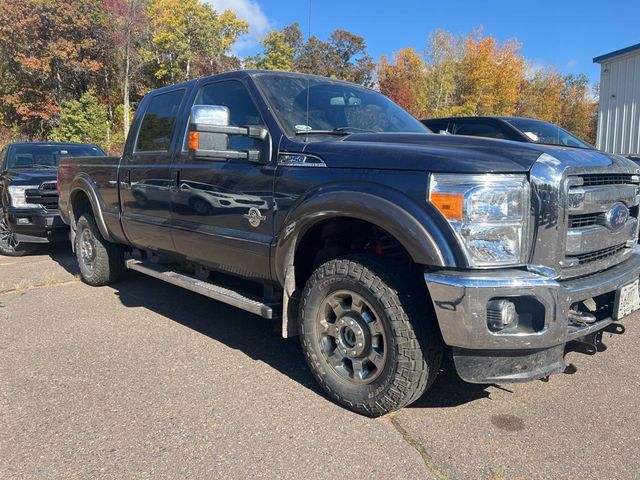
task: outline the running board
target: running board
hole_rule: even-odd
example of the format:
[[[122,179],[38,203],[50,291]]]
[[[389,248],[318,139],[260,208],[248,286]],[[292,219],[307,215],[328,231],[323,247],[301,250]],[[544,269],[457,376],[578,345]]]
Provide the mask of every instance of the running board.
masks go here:
[[[274,318],[274,311],[273,307],[247,295],[247,294],[234,291],[212,283],[208,281],[199,279],[183,273],[176,272],[165,266],[149,262],[146,262],[134,259],[129,259],[125,261],[125,267],[164,281],[249,312],[270,320]]]

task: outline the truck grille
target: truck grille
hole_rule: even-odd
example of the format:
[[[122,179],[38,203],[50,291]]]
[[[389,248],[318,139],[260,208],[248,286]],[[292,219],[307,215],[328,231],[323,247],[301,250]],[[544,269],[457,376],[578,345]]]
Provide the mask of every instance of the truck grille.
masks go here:
[[[41,205],[45,210],[52,211],[58,210],[58,194],[55,181],[43,182],[38,189],[28,190],[25,192],[26,202],[32,204]]]
[[[621,244],[615,246],[576,256],[579,262],[579,264],[583,264],[600,260],[608,258],[616,255],[622,251],[626,248],[626,244]]]
[[[583,186],[591,186],[614,185],[622,185],[634,183],[637,183],[637,176],[632,174],[585,174],[581,176],[583,182]],[[633,181],[635,176],[635,182]]]
[[[568,177],[567,186],[567,225],[564,258],[561,262],[564,277],[573,277],[590,274],[608,268],[621,262],[630,254],[638,238],[639,185],[640,179],[637,175],[624,173],[598,173],[572,176]],[[619,216],[615,214],[621,211],[625,215]]]

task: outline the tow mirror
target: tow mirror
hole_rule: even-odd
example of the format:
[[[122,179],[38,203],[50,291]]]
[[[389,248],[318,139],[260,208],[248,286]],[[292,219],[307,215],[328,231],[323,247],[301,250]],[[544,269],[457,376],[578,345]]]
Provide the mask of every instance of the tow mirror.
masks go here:
[[[254,126],[238,127],[229,125],[230,113],[228,107],[217,105],[194,105],[191,110],[191,114],[188,135],[188,149],[191,155],[199,158],[222,159],[242,159],[257,163],[267,163],[269,159],[269,139],[268,130],[261,126]],[[237,150],[229,150],[229,135],[239,135],[260,140],[264,145],[263,149]]]

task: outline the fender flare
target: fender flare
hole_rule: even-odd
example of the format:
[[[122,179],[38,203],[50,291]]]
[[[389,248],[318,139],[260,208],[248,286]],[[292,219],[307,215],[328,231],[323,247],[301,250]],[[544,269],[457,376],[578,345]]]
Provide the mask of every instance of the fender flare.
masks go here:
[[[108,241],[114,241],[109,232],[103,214],[104,202],[97,186],[92,178],[82,173],[73,179],[70,189],[68,209],[68,213],[72,230],[75,234],[75,224],[77,220],[74,218],[73,209],[74,198],[80,192],[84,193],[88,198],[99,230],[103,237]]]
[[[425,200],[423,205],[417,205],[415,201],[402,192],[389,188],[364,183],[360,184],[341,185],[337,184],[321,187],[309,193],[290,211],[277,238],[274,255],[273,271],[278,283],[283,287],[282,335],[286,338],[297,335],[297,326],[293,320],[297,317],[297,302],[292,300],[296,291],[295,267],[294,262],[296,252],[301,240],[308,231],[320,222],[333,218],[342,217],[364,220],[383,229],[399,241],[416,263],[438,268],[457,267],[465,264],[464,259],[451,232],[439,213]]]

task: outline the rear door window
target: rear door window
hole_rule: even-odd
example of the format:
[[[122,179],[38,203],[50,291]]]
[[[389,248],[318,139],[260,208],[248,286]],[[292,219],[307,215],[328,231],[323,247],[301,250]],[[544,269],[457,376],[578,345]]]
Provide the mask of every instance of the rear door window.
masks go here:
[[[177,116],[184,94],[184,89],[173,91],[157,95],[153,97],[144,115],[137,138],[136,147],[136,152],[165,152],[169,150],[171,144],[171,140]]]

